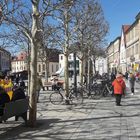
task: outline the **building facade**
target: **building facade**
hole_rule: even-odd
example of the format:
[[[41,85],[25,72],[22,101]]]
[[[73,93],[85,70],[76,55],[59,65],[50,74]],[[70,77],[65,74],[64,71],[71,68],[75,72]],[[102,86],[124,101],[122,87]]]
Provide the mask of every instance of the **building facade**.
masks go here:
[[[107,49],[107,59],[108,71],[109,73],[114,72],[112,73],[117,73],[118,70],[119,72],[119,53],[120,41],[120,37],[117,37],[115,40],[110,43]]]
[[[140,14],[139,12],[135,18],[135,21],[130,25],[124,25],[122,26],[120,42],[119,44],[119,38],[115,39],[114,41],[110,43],[107,49],[107,53],[108,57],[107,56],[108,67],[109,71],[113,71],[114,67],[117,68],[117,71],[123,73],[123,74],[127,71],[135,73],[136,72],[140,72]],[[119,58],[119,62],[118,64],[118,60]]]
[[[96,61],[95,67],[96,65],[96,71],[98,71],[101,76],[103,73],[107,73],[107,59],[103,57],[99,57]]]
[[[130,25],[124,25],[123,24],[121,33],[120,48],[120,60],[119,71],[123,73],[124,75],[127,70],[127,63],[126,48],[126,31],[129,29]]]
[[[130,71],[134,72],[139,71],[140,71],[140,12],[136,17],[134,22],[129,28],[126,33],[126,51],[127,63],[126,61],[127,65],[127,70]]]
[[[59,76],[64,76],[64,70],[65,64],[64,60],[65,62],[64,58],[64,54],[60,54],[59,57],[59,70],[56,72],[61,75]],[[68,57],[68,61],[69,69],[68,67],[69,71],[69,75],[72,76],[74,73],[74,54],[72,53],[71,54],[70,53]],[[80,63],[78,57],[76,57],[76,67],[77,75],[79,75],[79,67]]]
[[[23,52],[19,53],[16,57],[13,57],[13,59],[11,63],[12,67],[12,73],[20,72],[22,71],[26,71],[28,70],[27,53]],[[53,57],[50,57],[49,60],[48,64],[49,66],[48,65],[49,71],[48,69],[49,75],[47,76],[50,76],[56,72],[58,70],[59,66],[58,60],[59,56],[60,55],[53,55]],[[46,70],[46,64],[43,60],[45,59],[40,59],[38,56],[37,63],[37,73],[38,71],[39,75],[41,75],[45,76]]]
[[[10,52],[9,52],[6,50],[2,48],[0,48],[0,71],[2,72],[6,72],[11,70],[11,56]]]
[[[27,70],[27,61],[26,63],[27,58],[27,54],[24,52],[19,53],[16,57],[15,55],[12,59],[11,65],[12,67],[12,73],[20,72],[26,70]]]

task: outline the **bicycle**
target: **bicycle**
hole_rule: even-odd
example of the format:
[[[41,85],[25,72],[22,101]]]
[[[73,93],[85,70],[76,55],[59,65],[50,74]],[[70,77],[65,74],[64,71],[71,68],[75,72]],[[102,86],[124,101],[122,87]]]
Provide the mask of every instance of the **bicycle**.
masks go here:
[[[112,96],[113,96],[113,88],[110,81],[106,80],[105,80],[103,81],[102,82],[102,87],[100,89],[101,91],[99,92],[101,92],[103,97]]]
[[[89,90],[86,86],[87,85],[82,84],[79,82],[78,82],[80,86],[78,89],[83,95],[84,97],[87,96],[89,97],[87,98],[91,97],[93,99],[99,99],[101,96],[101,94],[99,90],[98,89],[98,85],[99,84],[95,83],[90,86],[90,93]],[[88,87],[89,87],[89,86],[88,85]]]
[[[75,88],[74,87],[70,87],[69,92],[69,94],[67,98],[65,96],[61,91],[60,89],[57,90],[50,94],[49,99],[52,104],[57,105],[62,104],[64,99],[66,99],[64,100],[70,103],[68,104],[72,104],[79,105],[83,103],[83,96],[77,89],[77,93],[75,92]]]

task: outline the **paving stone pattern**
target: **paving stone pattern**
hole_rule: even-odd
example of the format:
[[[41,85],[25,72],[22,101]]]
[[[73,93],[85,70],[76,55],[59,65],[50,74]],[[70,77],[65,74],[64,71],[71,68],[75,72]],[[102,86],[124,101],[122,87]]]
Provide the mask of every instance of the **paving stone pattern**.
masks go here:
[[[79,106],[67,105],[61,104],[63,105],[53,105],[49,102],[49,98],[50,92],[42,91],[40,97],[40,102],[38,103],[37,114],[37,126],[34,128],[26,127],[22,124],[23,120],[18,121],[20,122],[15,122],[13,117],[5,123],[0,124],[0,140],[58,140],[140,140],[140,85],[136,83],[136,93],[132,96],[130,92],[129,88],[127,88],[127,96],[122,98],[122,106],[115,106],[115,98],[109,97],[103,98],[99,100],[85,99],[83,105]],[[129,86],[128,82],[126,86]]]

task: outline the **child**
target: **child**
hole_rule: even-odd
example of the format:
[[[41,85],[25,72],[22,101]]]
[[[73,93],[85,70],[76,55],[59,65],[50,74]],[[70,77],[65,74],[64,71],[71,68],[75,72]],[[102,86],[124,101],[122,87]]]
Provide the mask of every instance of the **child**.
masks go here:
[[[117,74],[116,78],[112,83],[113,88],[114,86],[114,94],[116,98],[116,104],[117,106],[121,106],[121,103],[120,105],[121,102],[121,98],[123,93],[124,95],[124,91],[126,87],[125,83],[123,79],[123,76],[121,74]]]

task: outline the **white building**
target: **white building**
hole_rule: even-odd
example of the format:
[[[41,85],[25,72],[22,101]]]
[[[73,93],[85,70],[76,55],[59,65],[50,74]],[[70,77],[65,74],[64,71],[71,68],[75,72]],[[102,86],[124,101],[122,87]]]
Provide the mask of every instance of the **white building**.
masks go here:
[[[24,52],[19,53],[16,57],[14,57],[11,63],[12,67],[12,73],[17,72],[26,71],[28,67],[27,60],[27,54]],[[47,76],[50,76],[56,72],[58,70],[59,66],[58,60],[58,56],[57,54],[53,54],[49,59],[49,65],[48,63],[49,67],[48,65],[49,71],[49,75]],[[37,65],[37,73],[38,71],[39,75],[43,75],[44,76],[46,72],[46,66],[45,62],[43,62],[38,56]]]
[[[128,29],[130,26],[131,25],[123,25],[122,28],[121,36],[120,45],[120,69],[123,74],[127,71],[127,67],[126,54],[126,38],[125,34]]]
[[[64,65],[65,67],[64,58],[64,54],[60,54],[59,57],[59,69],[56,73],[61,75],[59,76],[64,76]],[[74,55],[72,52],[68,57],[68,62],[69,60],[68,64],[69,62],[69,72],[70,76],[73,75],[74,69]],[[77,76],[79,73],[79,60],[77,56],[76,58],[76,64]]]
[[[25,52],[21,52],[20,54],[15,57],[14,56],[11,63],[12,69],[12,73],[16,72],[20,72],[26,70],[27,70],[27,65],[26,58],[27,56]]]
[[[98,71],[101,76],[103,73],[107,73],[107,58],[99,57],[96,61],[95,67],[96,65],[96,71]]]

